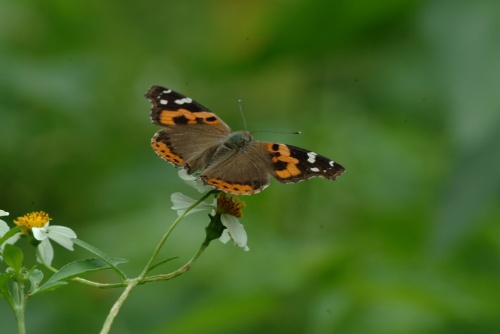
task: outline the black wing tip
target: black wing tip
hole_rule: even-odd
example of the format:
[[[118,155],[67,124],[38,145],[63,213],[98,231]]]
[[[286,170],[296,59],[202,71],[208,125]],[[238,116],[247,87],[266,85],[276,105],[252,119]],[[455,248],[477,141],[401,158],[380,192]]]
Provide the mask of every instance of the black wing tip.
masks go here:
[[[167,90],[168,91],[169,89],[162,86],[156,85],[152,85],[148,90],[145,95],[145,97],[151,100],[154,100],[159,94],[160,93]]]

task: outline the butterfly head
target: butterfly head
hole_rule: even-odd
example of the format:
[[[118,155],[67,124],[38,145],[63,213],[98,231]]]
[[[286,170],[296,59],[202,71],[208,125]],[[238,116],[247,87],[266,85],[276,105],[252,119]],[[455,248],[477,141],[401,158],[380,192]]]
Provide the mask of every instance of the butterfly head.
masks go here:
[[[227,140],[225,141],[224,146],[225,146],[231,149],[239,149],[247,145],[252,141],[252,136],[250,132],[245,130],[241,130],[243,131],[238,131],[231,133]]]

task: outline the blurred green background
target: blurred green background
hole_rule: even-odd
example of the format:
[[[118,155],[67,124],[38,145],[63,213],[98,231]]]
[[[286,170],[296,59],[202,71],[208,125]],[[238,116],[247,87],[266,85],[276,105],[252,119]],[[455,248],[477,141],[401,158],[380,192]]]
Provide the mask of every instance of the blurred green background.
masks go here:
[[[55,225],[71,226],[81,238],[111,255],[130,259],[124,267],[130,275],[138,274],[160,237],[176,216],[170,208],[170,193],[181,191],[194,197],[198,194],[178,180],[175,168],[158,158],[148,144],[157,127],[149,122],[149,102],[142,96],[152,84],[164,85],[192,97],[215,112],[236,130],[243,127],[236,100],[242,99],[249,130],[302,131],[300,136],[271,133],[257,133],[256,139],[289,143],[313,150],[343,164],[348,171],[334,183],[319,179],[292,185],[273,184],[262,193],[244,198],[248,206],[242,221],[248,233],[250,252],[214,241],[190,272],[172,281],[148,284],[135,290],[115,321],[112,333],[500,333],[500,3],[496,1],[372,1],[368,0],[222,1],[49,1],[1,0],[0,9],[0,208],[11,213],[7,221],[34,210],[48,211]],[[97,333],[120,291],[97,289],[74,284],[29,300],[26,329],[32,333]],[[162,272],[174,270],[190,259],[203,239],[207,216],[192,215],[177,228],[161,257],[179,256],[162,268]],[[16,333],[14,317],[4,300],[0,302],[1,333]],[[56,245],[55,267],[90,255],[81,249],[69,253]],[[109,271],[90,276],[96,280],[113,281],[117,278]],[[31,252],[24,241],[18,245]]]

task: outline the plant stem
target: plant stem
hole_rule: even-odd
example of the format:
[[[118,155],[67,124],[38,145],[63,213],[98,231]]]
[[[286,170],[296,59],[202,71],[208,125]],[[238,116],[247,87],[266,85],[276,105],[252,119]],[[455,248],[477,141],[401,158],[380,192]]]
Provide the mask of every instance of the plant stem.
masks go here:
[[[147,283],[145,282],[155,281],[168,280],[176,277],[186,272],[191,268],[194,263],[207,247],[209,245],[210,241],[205,240],[200,247],[200,248],[196,254],[184,265],[180,268],[170,273],[166,274],[152,276],[144,278],[141,283]]]
[[[120,296],[112,307],[104,323],[100,334],[107,334],[110,330],[115,317],[118,313],[124,302],[128,297],[131,292],[137,285],[139,281],[137,279],[133,279],[126,282],[128,283],[126,287]]]
[[[194,203],[183,212],[172,224],[162,238],[155,249],[151,257],[139,277],[142,279],[146,276],[147,273],[150,269],[159,252],[170,235],[179,222],[182,220],[189,211],[198,205],[208,197],[216,191],[212,190],[207,193],[197,201]]]
[[[13,303],[12,305],[15,315],[19,334],[26,334],[25,325],[25,314],[24,314],[26,303],[26,299],[24,293],[24,282],[14,281],[13,284]]]
[[[145,279],[148,272],[153,265],[153,263],[166,241],[174,229],[190,210],[198,205],[216,191],[210,191],[203,196],[184,211],[172,224],[160,240],[153,253],[140,275],[137,278],[125,280],[126,287],[125,289],[112,307],[104,323],[100,334],[105,334],[109,333],[113,322],[125,301],[133,290],[138,284],[142,284],[147,281],[160,280],[158,279]],[[169,279],[180,275],[188,270],[194,262],[208,245],[205,241],[202,246],[195,256],[190,261],[180,268],[172,273],[164,276],[168,277],[163,279]]]

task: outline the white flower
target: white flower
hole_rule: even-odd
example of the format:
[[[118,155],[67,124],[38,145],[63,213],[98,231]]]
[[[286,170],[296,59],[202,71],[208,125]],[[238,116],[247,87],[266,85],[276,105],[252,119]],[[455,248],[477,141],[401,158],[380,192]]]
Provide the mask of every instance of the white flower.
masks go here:
[[[52,261],[54,256],[54,251],[50,241],[51,240],[59,244],[65,248],[69,250],[73,250],[73,243],[72,239],[77,237],[76,233],[71,229],[67,227],[63,226],[56,226],[58,225],[50,226],[49,221],[42,227],[33,227],[32,231],[34,238],[40,241],[38,248],[41,257],[50,265]]]
[[[21,234],[20,231],[9,238],[3,243],[0,246],[0,254],[3,252],[3,247],[4,249],[5,244],[13,244],[20,238]],[[2,238],[10,229],[6,222],[0,219],[0,238]],[[9,213],[3,210],[0,210],[0,217],[9,215]],[[0,255],[0,261],[3,259]]]
[[[205,193],[213,189],[212,187],[206,185],[199,179],[192,175],[188,174],[186,170],[182,169],[178,171],[178,175],[185,183],[194,188],[199,192],[201,193]]]
[[[248,240],[246,232],[243,225],[239,221],[237,217],[227,214],[221,214],[221,222],[226,228],[219,239],[221,242],[226,243],[232,239],[235,245],[239,246],[245,251],[249,251],[249,247],[247,245],[247,240]]]
[[[242,224],[241,224],[236,216],[225,213],[220,213],[222,224],[226,227],[219,239],[219,240],[225,244],[230,240],[233,240],[235,244],[247,251],[249,250],[247,243],[247,235]],[[173,204],[172,209],[177,211],[177,214],[180,215],[189,207],[197,201],[179,192],[178,192],[171,195],[171,199]],[[206,210],[211,210],[213,216],[217,208],[217,200],[215,200],[213,204],[202,202],[192,209],[188,214]],[[217,197],[222,201],[228,204],[228,199],[224,194],[223,197]],[[234,202],[229,199],[230,204]]]

